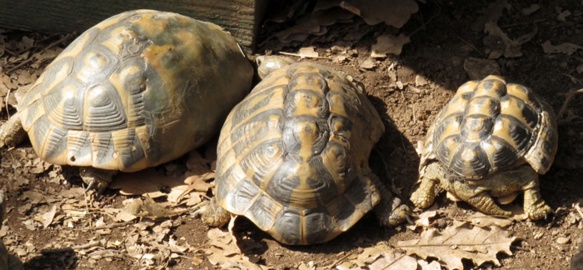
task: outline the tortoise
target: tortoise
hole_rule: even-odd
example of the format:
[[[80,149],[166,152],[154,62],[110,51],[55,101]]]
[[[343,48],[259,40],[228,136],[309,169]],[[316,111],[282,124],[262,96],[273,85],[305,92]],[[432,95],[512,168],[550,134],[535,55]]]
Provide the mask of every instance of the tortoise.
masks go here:
[[[349,76],[344,76],[331,68],[314,63],[293,63],[285,58],[274,56],[261,56],[257,58],[260,75],[269,74],[230,113],[222,127],[217,147],[216,194],[195,212],[209,226],[223,226],[230,218],[230,214],[244,216],[281,243],[289,245],[307,245],[329,241],[352,226],[364,215],[373,209],[382,224],[392,226],[399,224],[407,218],[409,208],[390,192],[372,171],[368,164],[369,154],[385,130],[382,119],[364,93],[363,85]]]
[[[11,254],[9,254],[7,250],[2,241],[0,241],[0,270],[20,270],[24,268],[21,262],[18,258]],[[2,225],[6,211],[4,190],[0,190],[0,227]]]
[[[420,162],[418,187],[411,195],[411,202],[421,209],[432,205],[437,194],[442,190],[446,190],[452,199],[464,201],[486,214],[508,216],[513,214],[509,211],[503,210],[497,203],[503,204],[510,203],[520,192],[524,193],[523,208],[528,217],[533,220],[545,218],[552,210],[541,197],[539,183],[539,174],[546,174],[553,162],[558,146],[557,120],[552,108],[539,96],[530,89],[520,84],[508,83],[500,76],[490,75],[479,81],[470,81],[460,86],[453,98],[439,113],[429,129],[425,140]]]
[[[105,20],[87,30],[68,46],[46,69],[21,100],[17,112],[0,130],[0,144],[12,146],[18,143],[27,132],[34,149],[41,159],[53,164],[78,166],[84,182],[103,191],[116,171],[133,172],[164,163],[177,158],[206,142],[217,134],[227,114],[250,91],[254,71],[250,61],[244,54],[234,38],[220,27],[212,23],[200,21],[175,13],[150,10],[136,10],[122,13]]]

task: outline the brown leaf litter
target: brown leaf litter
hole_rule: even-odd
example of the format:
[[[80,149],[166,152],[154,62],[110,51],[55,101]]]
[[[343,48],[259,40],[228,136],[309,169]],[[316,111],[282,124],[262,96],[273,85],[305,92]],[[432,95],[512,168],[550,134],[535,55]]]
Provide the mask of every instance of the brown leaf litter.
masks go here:
[[[422,233],[419,239],[406,241],[399,241],[396,247],[407,251],[407,254],[414,254],[424,259],[435,258],[442,262],[450,269],[463,269],[462,259],[467,259],[473,261],[476,267],[486,262],[491,262],[500,267],[500,263],[496,255],[501,252],[508,255],[513,254],[510,248],[513,242],[518,239],[515,237],[508,237],[506,232],[497,226],[485,227],[472,226],[470,223],[454,221],[453,225],[447,227],[442,231],[432,228]]]

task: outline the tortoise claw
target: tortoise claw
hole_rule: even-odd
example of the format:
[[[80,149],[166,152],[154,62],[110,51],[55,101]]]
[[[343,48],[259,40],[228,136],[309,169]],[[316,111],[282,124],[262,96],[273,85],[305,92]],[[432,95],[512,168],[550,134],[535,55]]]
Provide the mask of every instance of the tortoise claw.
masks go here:
[[[94,179],[90,181],[87,186],[85,190],[86,191],[92,190],[97,188],[98,184],[98,183],[99,182]]]

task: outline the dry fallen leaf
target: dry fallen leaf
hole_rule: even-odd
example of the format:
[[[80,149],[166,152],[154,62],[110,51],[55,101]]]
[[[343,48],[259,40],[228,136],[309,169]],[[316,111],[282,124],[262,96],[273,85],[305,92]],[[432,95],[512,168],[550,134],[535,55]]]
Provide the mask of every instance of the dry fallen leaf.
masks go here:
[[[437,217],[437,210],[434,210],[430,211],[425,211],[420,214],[419,213],[419,217],[416,221],[415,219],[415,226],[424,227],[428,227],[432,224],[435,217]],[[436,207],[432,205],[432,208],[436,208]]]
[[[355,270],[358,269],[386,269],[390,270],[392,269],[396,270],[401,269],[417,269],[417,263],[415,258],[399,252],[393,248],[381,242],[380,244],[362,249],[361,253],[356,256],[349,256],[345,262],[339,265],[335,267],[342,270],[347,269]]]
[[[299,266],[298,269],[299,270],[316,270],[316,267],[313,261],[308,261],[310,262],[306,263],[302,261]]]
[[[319,56],[318,52],[316,52],[313,46],[309,46],[311,47],[304,47],[300,48],[298,52],[298,56],[301,58],[318,58]]]
[[[399,241],[397,247],[407,251],[408,254],[415,254],[424,259],[429,257],[436,258],[442,262],[450,269],[463,269],[462,259],[467,259],[473,261],[476,267],[486,262],[492,262],[497,266],[501,266],[496,256],[500,252],[504,253],[508,255],[512,255],[510,248],[511,244],[516,240],[516,237],[508,237],[507,232],[503,231],[497,226],[486,228],[474,226],[466,222],[462,222],[454,221],[454,225],[447,227],[441,232],[436,229],[430,229],[422,233],[420,239],[407,241]]]
[[[43,229],[45,229],[52,223],[54,218],[56,214],[57,209],[59,205],[58,204],[54,204],[52,205],[51,205],[48,211],[44,213],[39,216],[35,217],[35,220],[40,221],[43,225]]]
[[[359,64],[360,68],[368,70],[370,70],[376,67],[376,63],[372,58],[368,58],[366,59]]]
[[[374,262],[369,265],[368,269],[383,269],[390,270],[411,269],[417,269],[417,260],[414,258],[401,253],[387,252],[383,252],[381,257]]]
[[[493,21],[485,22],[485,32],[494,37],[499,38],[502,42],[504,46],[502,53],[506,58],[518,57],[522,56],[521,48],[521,44],[517,41],[512,39]],[[499,57],[493,57],[491,53],[489,58],[494,59]]]
[[[248,257],[244,255],[236,244],[235,238],[231,233],[223,231],[217,228],[213,228],[208,231],[207,235],[209,239],[208,244],[211,246],[204,251],[208,259],[213,265],[226,269],[243,269],[256,270],[267,269],[263,266],[259,265],[250,262]]]
[[[496,0],[488,5],[482,13],[484,15],[479,16],[471,26],[471,29],[477,32],[484,31],[485,23],[490,21],[497,22],[503,14],[505,10],[511,10],[512,6],[508,2],[507,0]]]
[[[548,54],[562,53],[564,54],[571,55],[577,51],[578,50],[582,50],[583,46],[571,43],[564,43],[557,45],[552,45],[550,40],[548,40],[542,44],[541,45],[542,47],[544,52]]]
[[[527,8],[525,8],[521,10],[521,12],[523,15],[528,16],[534,13],[540,9],[542,7],[538,4],[532,4]]]
[[[557,20],[562,22],[566,22],[567,17],[571,16],[571,12],[569,10],[565,10],[561,12],[560,12],[557,17]]]
[[[315,10],[313,13],[304,15],[296,20],[293,26],[288,27],[281,31],[277,32],[268,38],[267,37],[266,41],[272,38],[275,38],[283,43],[289,43],[295,41],[303,41],[309,36],[313,35],[316,36],[321,36],[329,32],[327,27],[338,22],[342,22],[351,21],[355,14],[345,10],[337,8],[333,9],[321,10]]]
[[[27,199],[30,200],[30,203],[35,204],[35,205],[46,201],[45,195],[39,192],[33,191],[25,191],[20,197],[20,199],[24,201],[25,200]]]
[[[211,183],[206,182],[209,180],[214,179],[215,175],[214,171],[213,173],[209,173],[202,175],[191,175],[186,178],[184,182],[186,183],[191,190],[193,190],[201,192],[206,192],[215,185]]]
[[[503,228],[507,227],[513,223],[513,219],[512,219],[505,217],[500,217],[488,215],[486,215],[480,212],[476,212],[468,217],[467,220],[471,222],[471,224],[476,226],[483,227],[489,227],[495,225],[500,227]]]
[[[433,261],[430,263],[427,262],[422,260],[418,260],[417,262],[421,269],[422,270],[441,270],[442,268],[438,261]]]
[[[379,36],[376,43],[372,45],[372,50],[371,57],[376,58],[384,58],[389,54],[400,55],[402,51],[403,45],[410,43],[410,38],[403,34],[396,36],[388,34],[384,34]]]

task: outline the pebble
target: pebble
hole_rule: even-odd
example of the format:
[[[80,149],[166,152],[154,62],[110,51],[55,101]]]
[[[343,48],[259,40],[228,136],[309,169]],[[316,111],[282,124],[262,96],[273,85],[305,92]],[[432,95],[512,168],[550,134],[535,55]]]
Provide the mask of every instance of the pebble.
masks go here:
[[[428,82],[427,81],[425,78],[419,75],[416,75],[415,78],[415,86],[420,87],[418,86],[423,86],[427,85]]]
[[[371,58],[367,58],[367,59],[360,63],[360,68],[366,69],[368,70],[372,69],[377,66],[376,65],[375,61]]]
[[[566,244],[570,242],[570,238],[566,237],[558,237],[556,241],[559,244]]]

